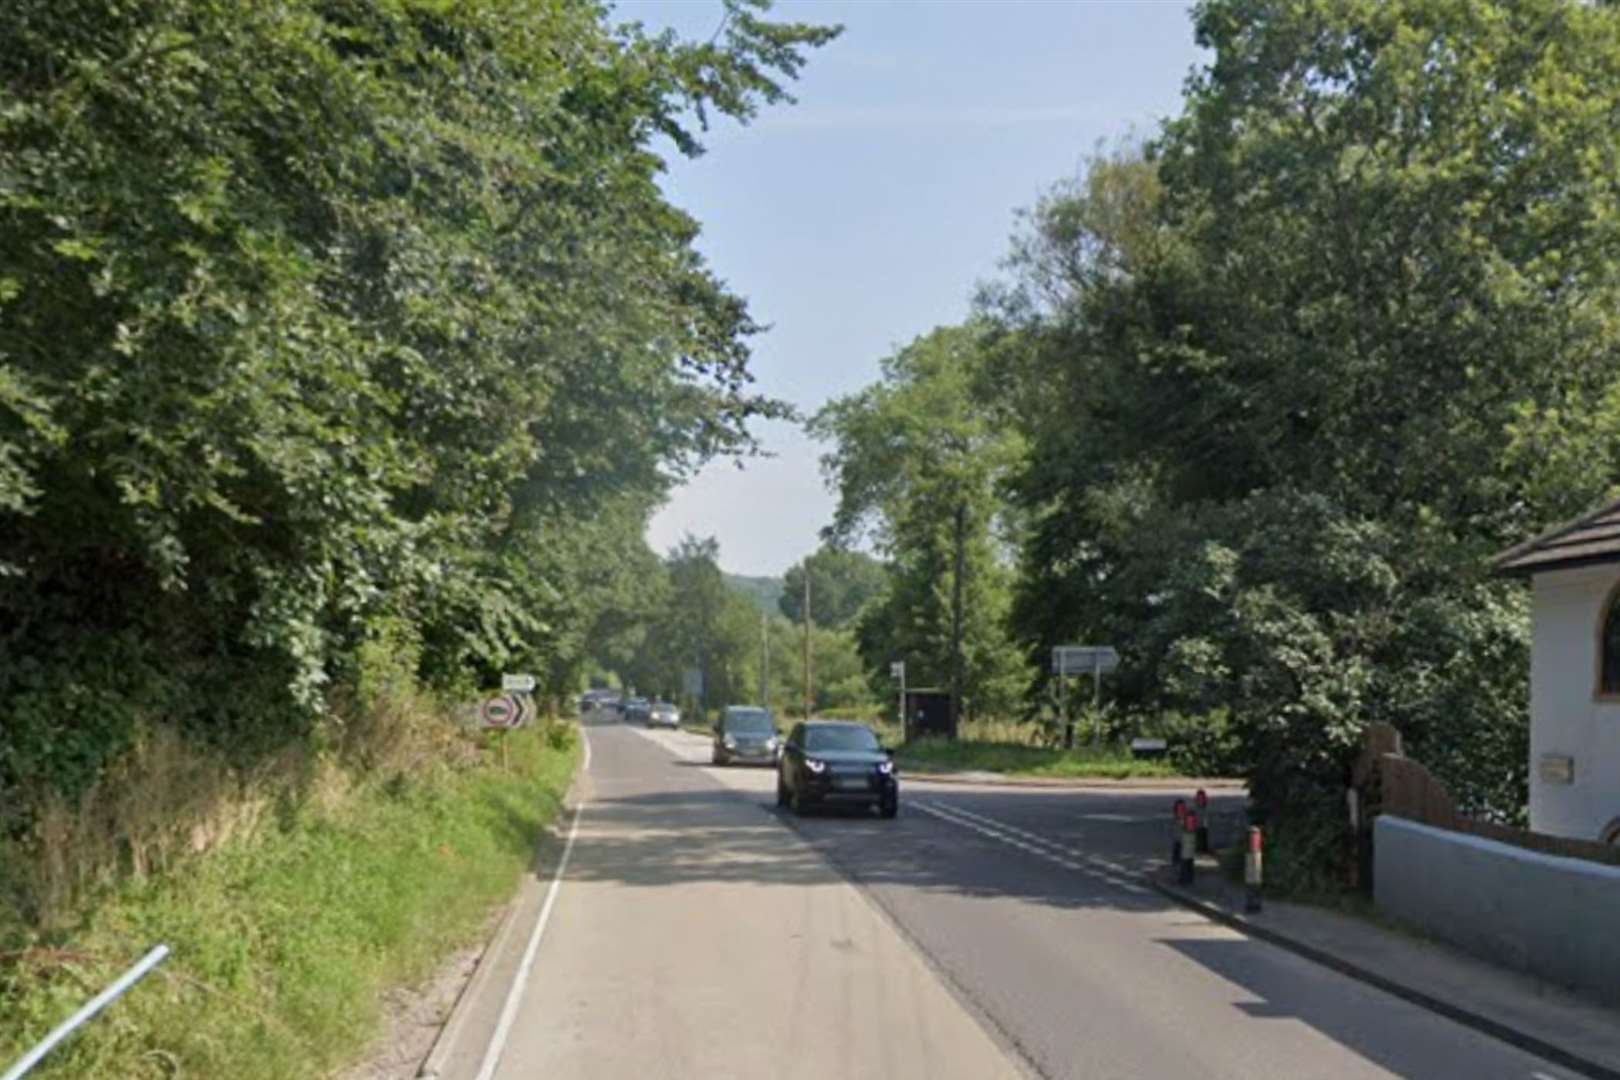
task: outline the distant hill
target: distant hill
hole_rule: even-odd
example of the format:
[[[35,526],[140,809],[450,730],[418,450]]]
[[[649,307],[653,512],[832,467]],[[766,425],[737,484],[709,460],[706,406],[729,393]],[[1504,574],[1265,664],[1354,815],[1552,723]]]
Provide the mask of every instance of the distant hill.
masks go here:
[[[727,573],[724,577],[728,585],[748,596],[760,610],[773,615],[780,613],[778,602],[783,590],[782,578],[765,576],[755,577]]]

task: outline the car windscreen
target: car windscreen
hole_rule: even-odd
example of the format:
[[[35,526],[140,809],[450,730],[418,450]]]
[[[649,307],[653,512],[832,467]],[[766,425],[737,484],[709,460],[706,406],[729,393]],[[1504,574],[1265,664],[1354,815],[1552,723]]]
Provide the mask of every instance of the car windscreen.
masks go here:
[[[876,751],[879,747],[876,739],[870,730],[863,727],[852,726],[814,727],[806,730],[806,749],[813,751]]]
[[[774,730],[770,715],[762,710],[728,712],[724,719],[724,727],[726,731],[742,734],[771,734]]]

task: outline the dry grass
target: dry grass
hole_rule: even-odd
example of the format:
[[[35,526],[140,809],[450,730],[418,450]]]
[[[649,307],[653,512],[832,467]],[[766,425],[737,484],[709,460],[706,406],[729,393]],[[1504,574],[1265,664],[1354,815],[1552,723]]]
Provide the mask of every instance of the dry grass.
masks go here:
[[[327,752],[299,743],[248,768],[233,767],[223,754],[188,740],[168,724],[152,724],[120,760],[75,800],[43,788],[25,789],[7,816],[30,824],[22,838],[0,843],[0,860],[7,869],[0,887],[0,924],[9,905],[11,921],[47,933],[68,923],[98,894],[122,882],[140,883],[172,871],[185,861],[255,835],[267,822],[300,815],[339,816],[361,786],[400,777],[423,777],[475,763],[477,747],[425,701],[407,693],[363,704],[354,696],[335,699]]]
[[[215,785],[197,778],[201,764],[150,741],[84,803],[40,821],[62,845],[49,853],[38,845],[38,829],[25,854],[58,893],[60,927],[50,931],[0,918],[0,1062],[9,1061],[157,941],[171,945],[172,959],[147,982],[46,1060],[39,1079],[92,1076],[150,1080],[180,1076],[288,1080],[328,1075],[352,1060],[374,1033],[386,993],[430,974],[443,956],[473,939],[531,861],[537,831],[557,813],[579,755],[572,728],[558,725],[511,736],[507,764],[486,738],[462,733],[448,717],[413,734],[407,709],[369,729],[329,739],[324,750]],[[166,805],[185,818],[140,833],[127,829],[99,844],[88,830],[142,798],[149,814]],[[444,740],[461,744],[476,763],[464,769],[425,755]],[[189,826],[201,826],[212,849],[205,857],[193,851]],[[368,773],[342,759],[364,749],[374,765]],[[145,853],[141,880],[134,879],[131,844]],[[140,793],[136,777],[167,792]],[[416,775],[397,771],[407,761],[418,762]],[[420,738],[416,746],[376,742]]]

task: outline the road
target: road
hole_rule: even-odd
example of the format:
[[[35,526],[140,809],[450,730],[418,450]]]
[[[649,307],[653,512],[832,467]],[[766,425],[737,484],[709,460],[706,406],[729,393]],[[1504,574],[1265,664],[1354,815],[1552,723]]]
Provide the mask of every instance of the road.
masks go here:
[[[1134,880],[1164,843],[1165,792],[1059,791],[907,783],[898,821],[845,813],[796,819],[775,809],[771,771],[708,766],[706,743],[684,733],[647,732],[600,719],[589,726],[593,759],[578,839],[494,1074],[504,1080],[535,1077],[1012,1077],[1089,1078],[1438,1077],[1562,1079],[1572,1073],[1175,906]]]

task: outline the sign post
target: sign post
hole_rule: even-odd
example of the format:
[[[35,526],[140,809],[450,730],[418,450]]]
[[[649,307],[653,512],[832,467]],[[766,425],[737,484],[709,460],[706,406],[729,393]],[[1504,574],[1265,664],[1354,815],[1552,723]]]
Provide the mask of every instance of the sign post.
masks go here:
[[[507,768],[509,757],[507,733],[528,723],[534,716],[534,707],[531,695],[536,683],[533,675],[503,675],[503,693],[486,699],[478,708],[479,723],[484,729],[500,732],[499,740],[502,770]]]
[[[898,681],[899,693],[899,716],[902,729],[902,739],[906,742],[910,741],[910,727],[906,707],[906,671],[904,661],[893,661],[890,666],[891,677]]]
[[[1053,673],[1059,678],[1063,704],[1062,709],[1066,748],[1072,748],[1074,741],[1073,725],[1069,721],[1066,704],[1066,677],[1071,674],[1090,674],[1094,684],[1094,742],[1099,742],[1101,737],[1100,696],[1100,677],[1117,669],[1119,658],[1117,651],[1111,646],[1065,645],[1053,649]]]

